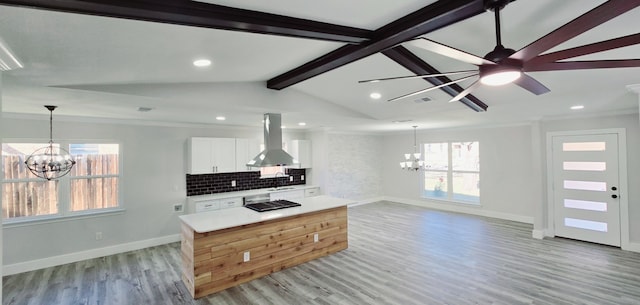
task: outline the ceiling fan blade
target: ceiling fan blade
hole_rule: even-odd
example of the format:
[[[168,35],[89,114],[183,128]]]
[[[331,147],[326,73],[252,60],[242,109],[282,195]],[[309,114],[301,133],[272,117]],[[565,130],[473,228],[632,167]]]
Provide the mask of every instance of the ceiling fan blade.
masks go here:
[[[468,87],[463,91],[461,92],[448,102],[453,102],[458,101],[465,97],[465,96],[469,94],[474,90],[481,85],[480,81],[478,80],[475,81],[475,82]]]
[[[371,83],[390,80],[408,79],[427,78],[433,77],[448,76],[452,75],[465,74],[475,72],[476,74],[479,70],[465,70],[463,71],[457,71],[445,73],[435,74],[427,74],[408,76],[393,77],[376,79],[364,80],[358,81],[358,83]]]
[[[428,51],[442,55],[448,57],[461,61],[480,66],[481,65],[495,65],[495,63],[493,62],[469,53],[439,43],[422,37],[415,39],[408,42],[408,43],[416,47],[424,49]]]
[[[525,64],[524,71],[548,71],[569,70],[592,69],[621,68],[640,67],[640,59],[627,59],[623,60],[605,60],[583,61],[554,62],[540,63],[535,63],[530,66]]]
[[[599,42],[559,51],[538,56],[526,63],[532,65],[538,62],[553,62],[576,57],[605,51],[624,47],[637,44],[640,44],[640,33],[635,34]]]
[[[543,85],[543,84],[536,80],[532,77],[528,75],[523,73],[520,78],[514,81],[515,84],[529,91],[534,94],[539,95],[550,92],[550,89]]]
[[[640,0],[610,0],[584,14],[528,45],[510,56],[510,58],[516,59],[526,62],[542,53],[591,29],[630,10],[640,6]]]
[[[456,80],[438,85],[407,94],[397,97],[388,100],[388,102],[391,102],[413,96],[427,92],[443,87],[457,83],[461,82],[470,78],[473,77],[477,76],[479,74],[476,74],[468,76]]]

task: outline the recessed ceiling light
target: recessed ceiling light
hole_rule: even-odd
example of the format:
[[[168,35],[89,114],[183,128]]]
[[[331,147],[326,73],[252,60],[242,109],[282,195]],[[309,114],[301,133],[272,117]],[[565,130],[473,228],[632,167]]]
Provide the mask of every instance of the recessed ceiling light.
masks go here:
[[[199,67],[206,67],[211,65],[211,61],[207,59],[198,59],[200,60],[195,60],[193,63],[194,66]]]
[[[381,94],[377,92],[374,92],[370,94],[370,98],[375,99],[380,99],[382,95]]]
[[[304,122],[299,122],[298,125],[301,126],[306,126],[306,123]]]
[[[575,110],[579,110],[584,108],[584,106],[582,105],[573,105],[575,106],[571,106],[570,109]]]
[[[217,115],[216,120],[222,121],[226,120],[226,117],[222,116],[218,116]]]

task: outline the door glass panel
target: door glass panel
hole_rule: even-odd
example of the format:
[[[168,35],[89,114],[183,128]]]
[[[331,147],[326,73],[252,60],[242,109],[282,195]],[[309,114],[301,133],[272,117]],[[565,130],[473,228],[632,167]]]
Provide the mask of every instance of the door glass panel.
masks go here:
[[[607,204],[604,202],[585,201],[581,200],[568,199],[564,199],[564,207],[569,208],[596,211],[607,211]]]
[[[563,169],[565,170],[588,171],[605,171],[606,169],[606,162],[563,162]]]
[[[565,218],[564,220],[565,226],[577,228],[590,230],[602,232],[607,232],[608,228],[608,227],[607,223],[579,219],[569,218]]]
[[[581,190],[592,191],[598,191],[602,192],[607,191],[607,186],[606,182],[583,181],[564,180],[564,188],[567,189]]]
[[[604,142],[569,142],[567,143],[563,143],[563,151],[605,151],[606,149],[606,143]]]

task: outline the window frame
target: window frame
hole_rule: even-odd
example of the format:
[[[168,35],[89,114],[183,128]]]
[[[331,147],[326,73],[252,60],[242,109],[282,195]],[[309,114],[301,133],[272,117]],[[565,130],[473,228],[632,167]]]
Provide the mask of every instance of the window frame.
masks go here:
[[[421,147],[422,155],[425,161],[425,165],[428,157],[425,146],[429,144],[447,144],[447,169],[440,169],[430,170],[425,167],[425,169],[422,173],[421,178],[421,198],[431,200],[462,204],[473,206],[481,206],[481,196],[478,194],[478,202],[459,199],[454,199],[454,192],[453,177],[455,173],[468,174],[476,174],[480,177],[480,168],[476,171],[466,170],[453,170],[453,143],[462,143],[467,142],[478,143],[478,149],[479,149],[480,141],[476,140],[472,141],[463,141],[457,140],[455,141],[442,141],[421,143]],[[447,190],[446,189],[447,197],[430,197],[425,194],[426,189],[425,188],[426,172],[433,173],[446,173],[447,179],[446,178]],[[480,155],[479,150],[478,155]]]
[[[45,215],[26,216],[14,218],[1,218],[3,226],[23,225],[32,223],[53,222],[64,220],[101,216],[124,212],[125,208],[123,200],[123,188],[122,190],[124,176],[123,167],[123,145],[121,141],[105,139],[55,139],[53,142],[68,150],[71,144],[118,144],[118,174],[87,176],[73,176],[69,173],[58,180],[58,196],[57,201],[58,209],[58,213]],[[117,207],[76,211],[71,211],[71,179],[101,178],[107,178],[116,176],[118,183]],[[1,138],[0,144],[11,143],[42,143],[44,147],[49,143],[49,139],[37,138]],[[7,183],[18,182],[30,182],[43,180],[41,178],[36,177],[24,179],[5,179],[4,174],[0,174],[0,185]],[[4,162],[2,158],[0,161],[0,172],[4,173]],[[4,188],[0,186],[0,196]],[[0,154],[2,150],[2,145],[0,145]]]

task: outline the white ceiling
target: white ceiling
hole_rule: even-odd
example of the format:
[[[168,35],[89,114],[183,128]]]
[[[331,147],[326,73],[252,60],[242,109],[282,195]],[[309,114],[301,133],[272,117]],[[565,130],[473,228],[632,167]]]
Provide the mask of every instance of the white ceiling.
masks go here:
[[[404,80],[358,85],[357,80],[412,74],[383,55],[376,54],[279,91],[266,89],[265,81],[340,47],[341,43],[228,31],[0,6],[0,36],[24,64],[26,68],[3,73],[2,112],[46,115],[45,104],[59,105],[56,115],[171,123],[216,124],[258,126],[264,112],[281,112],[286,126],[297,129],[326,127],[338,130],[376,131],[409,130],[411,125],[419,125],[421,129],[518,123],[541,118],[612,112],[638,112],[638,98],[626,90],[627,85],[640,83],[640,68],[546,72],[530,73],[553,91],[538,97],[514,85],[479,89],[473,94],[490,106],[486,113],[476,113],[460,103],[447,103],[451,97],[439,90],[396,102],[385,102],[390,98],[432,86],[423,80]],[[205,2],[373,30],[434,2],[413,0],[381,1],[354,0],[350,1],[246,0],[242,1],[220,0]],[[503,45],[517,50],[605,1],[590,0],[517,0],[502,11]],[[493,13],[485,13],[429,34],[425,37],[480,56],[492,50],[495,44]],[[637,33],[640,9],[635,9],[558,47],[559,49]],[[441,71],[467,70],[475,67],[408,46],[410,50]],[[638,58],[640,45],[586,57],[596,59]],[[210,58],[214,64],[207,68],[194,68],[191,63],[196,58]],[[382,94],[382,100],[371,100],[368,95],[374,91]],[[576,104],[584,104],[586,108],[577,112],[568,108]],[[228,117],[224,123],[214,120],[219,114]],[[149,112],[138,112],[138,107],[154,108]],[[415,103],[421,97],[429,97],[432,101]],[[304,128],[296,125],[301,121],[308,123]],[[396,120],[412,120],[404,123],[392,123]]]

